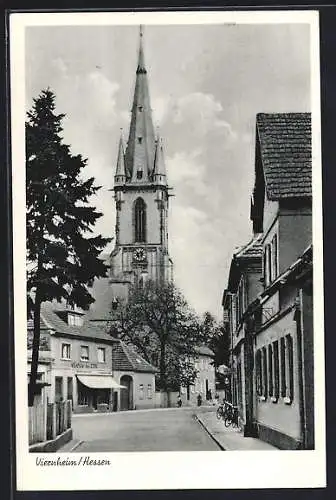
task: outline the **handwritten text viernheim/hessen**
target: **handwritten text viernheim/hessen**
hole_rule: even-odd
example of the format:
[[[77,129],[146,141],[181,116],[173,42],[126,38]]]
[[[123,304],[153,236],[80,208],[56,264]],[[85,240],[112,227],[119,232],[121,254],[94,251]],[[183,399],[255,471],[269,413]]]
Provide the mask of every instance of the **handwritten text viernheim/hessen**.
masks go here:
[[[98,458],[93,459],[89,456],[82,456],[77,459],[61,458],[59,455],[57,458],[53,459],[41,457],[36,457],[36,465],[39,466],[107,466],[111,465],[110,459],[104,459]]]

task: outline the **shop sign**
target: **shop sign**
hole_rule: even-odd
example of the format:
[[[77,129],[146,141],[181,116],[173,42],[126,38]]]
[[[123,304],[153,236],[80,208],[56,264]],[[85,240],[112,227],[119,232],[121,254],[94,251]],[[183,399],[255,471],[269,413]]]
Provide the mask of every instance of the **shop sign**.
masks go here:
[[[71,362],[71,367],[74,368],[86,368],[84,369],[91,368],[97,368],[97,364],[93,363],[81,362],[73,362],[72,364]]]

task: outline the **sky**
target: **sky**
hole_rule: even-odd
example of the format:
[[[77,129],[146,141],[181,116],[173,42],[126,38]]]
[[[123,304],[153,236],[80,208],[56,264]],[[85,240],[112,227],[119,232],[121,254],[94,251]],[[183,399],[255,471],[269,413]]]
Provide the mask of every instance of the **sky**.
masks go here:
[[[251,239],[250,200],[254,179],[255,119],[258,112],[310,112],[310,50],[309,25],[301,24],[229,24],[201,25],[178,25],[144,26],[144,48],[154,122],[163,140],[168,181],[174,195],[170,200],[169,225],[170,254],[174,262],[174,280],[198,313],[210,311],[220,319],[222,294],[226,286],[233,251]],[[127,140],[136,69],[139,30],[137,26],[111,26],[79,26],[27,27],[25,41],[25,67],[26,109],[31,109],[33,99],[45,88],[50,87],[56,95],[56,112],[65,113],[63,137],[73,154],[81,154],[88,159],[85,175],[94,177],[102,188],[93,203],[104,215],[96,225],[96,232],[114,237],[115,209],[111,191],[116,163],[120,129]]]

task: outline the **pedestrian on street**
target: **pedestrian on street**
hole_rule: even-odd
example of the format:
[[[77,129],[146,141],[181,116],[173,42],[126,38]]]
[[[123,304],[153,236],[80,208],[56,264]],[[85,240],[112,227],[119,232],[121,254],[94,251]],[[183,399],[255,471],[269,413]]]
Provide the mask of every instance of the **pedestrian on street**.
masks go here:
[[[182,401],[180,395],[178,395],[177,402],[178,407],[181,407],[182,405]]]

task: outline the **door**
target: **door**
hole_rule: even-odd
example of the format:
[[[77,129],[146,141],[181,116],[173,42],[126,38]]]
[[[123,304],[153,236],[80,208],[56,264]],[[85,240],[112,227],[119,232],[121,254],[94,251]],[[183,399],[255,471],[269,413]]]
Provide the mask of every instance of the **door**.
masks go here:
[[[133,409],[133,380],[131,376],[127,375],[123,375],[120,379],[120,385],[127,387],[125,388],[121,388],[120,391],[120,410],[126,410]]]

